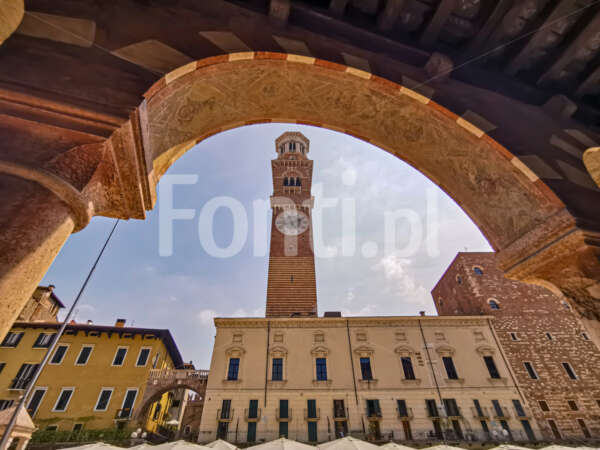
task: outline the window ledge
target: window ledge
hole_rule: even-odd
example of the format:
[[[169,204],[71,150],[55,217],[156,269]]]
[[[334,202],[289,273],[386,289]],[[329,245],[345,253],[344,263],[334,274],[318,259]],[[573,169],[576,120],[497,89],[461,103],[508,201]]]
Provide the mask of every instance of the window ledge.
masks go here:
[[[420,385],[421,383],[421,379],[417,378],[415,379],[401,379],[401,383],[403,384],[410,385]]]
[[[496,378],[488,377],[488,379],[489,383],[494,384],[502,384],[506,385],[508,381],[508,379],[504,377]]]
[[[451,385],[455,385],[460,384],[460,385],[464,384],[465,381],[464,378],[451,379],[447,378],[445,380],[446,384]]]
[[[268,380],[268,385],[275,388],[280,388],[284,387],[288,380]]]
[[[359,382],[364,385],[372,385],[370,384],[376,385],[378,381],[377,379],[372,379],[368,380],[364,379],[359,379]]]
[[[243,381],[240,379],[232,380],[224,379],[222,381],[223,384],[239,384]]]
[[[319,380],[314,379],[312,382],[314,386],[329,386],[332,384],[332,380],[331,379],[323,380]]]

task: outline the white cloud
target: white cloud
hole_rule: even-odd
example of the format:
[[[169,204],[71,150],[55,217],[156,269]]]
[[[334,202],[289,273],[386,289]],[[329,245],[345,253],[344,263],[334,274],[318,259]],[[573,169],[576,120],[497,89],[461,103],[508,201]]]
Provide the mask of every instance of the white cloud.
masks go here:
[[[211,309],[204,309],[197,313],[197,317],[202,324],[205,325],[211,325],[213,324],[213,320],[216,316],[217,318],[217,313],[215,310]]]

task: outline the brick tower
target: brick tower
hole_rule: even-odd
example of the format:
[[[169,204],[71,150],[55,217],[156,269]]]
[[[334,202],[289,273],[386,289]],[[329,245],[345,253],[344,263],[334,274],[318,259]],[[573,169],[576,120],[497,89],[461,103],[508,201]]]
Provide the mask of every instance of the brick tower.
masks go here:
[[[299,132],[286,132],[276,140],[277,159],[272,160],[273,194],[271,198],[272,222],[267,294],[266,317],[316,316],[317,312],[315,266],[312,239],[312,220],[311,215],[313,204],[311,192],[313,161],[308,159],[309,140]]]

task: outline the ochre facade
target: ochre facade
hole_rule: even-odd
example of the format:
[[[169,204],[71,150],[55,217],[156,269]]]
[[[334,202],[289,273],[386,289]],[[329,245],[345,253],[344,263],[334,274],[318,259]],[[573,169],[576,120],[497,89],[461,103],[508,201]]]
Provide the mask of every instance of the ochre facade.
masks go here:
[[[506,279],[498,268],[496,255],[492,253],[459,253],[432,292],[438,313],[445,317],[453,315],[478,314],[493,316],[492,324],[499,342],[514,373],[517,382],[531,407],[531,411],[543,432],[543,437],[547,439],[579,439],[600,436],[600,350],[591,338],[592,334],[573,311],[567,299],[558,297],[545,288]],[[573,375],[571,377],[564,364],[571,366]],[[533,378],[526,366],[527,362],[533,370]]]

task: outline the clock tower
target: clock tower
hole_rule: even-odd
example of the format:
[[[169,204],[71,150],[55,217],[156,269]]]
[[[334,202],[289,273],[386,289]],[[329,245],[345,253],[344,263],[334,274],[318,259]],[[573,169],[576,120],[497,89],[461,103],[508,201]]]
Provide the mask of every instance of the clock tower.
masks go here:
[[[276,151],[279,156],[271,162],[273,181],[273,193],[271,197],[272,223],[267,293],[266,317],[317,316],[315,267],[312,238],[312,210],[314,201],[311,192],[313,161],[308,159],[310,141],[299,132],[286,132],[276,140]]]

